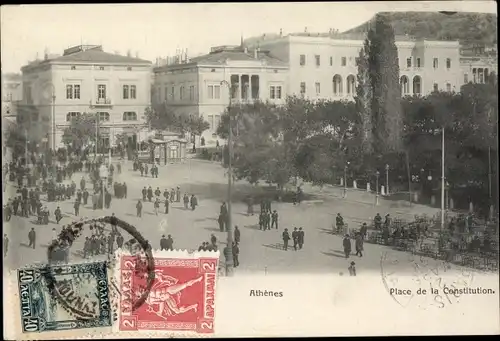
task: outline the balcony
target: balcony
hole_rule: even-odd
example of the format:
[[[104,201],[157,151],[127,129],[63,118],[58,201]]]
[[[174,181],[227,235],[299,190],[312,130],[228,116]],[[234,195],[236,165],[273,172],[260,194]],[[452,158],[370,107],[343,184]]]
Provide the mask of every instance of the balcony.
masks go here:
[[[109,108],[113,106],[112,102],[110,98],[96,98],[98,99],[94,99],[93,103],[91,105],[92,108]]]

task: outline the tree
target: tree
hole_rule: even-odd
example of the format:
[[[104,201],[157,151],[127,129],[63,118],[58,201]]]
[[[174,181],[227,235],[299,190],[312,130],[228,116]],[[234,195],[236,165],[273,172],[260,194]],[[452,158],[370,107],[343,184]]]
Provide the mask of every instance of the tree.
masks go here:
[[[97,116],[94,114],[88,113],[84,113],[71,119],[69,127],[66,127],[63,132],[62,141],[68,148],[77,153],[86,148],[91,144],[96,142],[96,132]]]
[[[186,125],[187,131],[191,133],[191,135],[195,137],[200,136],[204,133],[203,132],[210,128],[210,124],[201,116],[190,116],[187,120]]]
[[[395,44],[394,32],[391,25],[387,23],[385,17],[381,15],[377,15],[375,20],[374,27],[368,33],[367,45],[368,59],[368,70],[372,93],[371,102],[373,148],[376,153],[380,155],[390,152],[399,152],[402,147],[402,134],[403,122],[401,110],[401,98],[399,80],[399,69],[397,48]]]
[[[180,119],[173,108],[164,103],[162,104],[157,104],[152,107],[147,107],[144,114],[146,119],[146,123],[153,129],[157,131],[174,130],[178,130],[181,124],[180,125],[181,120]]]
[[[370,53],[369,49],[370,45],[370,41],[366,39],[363,47],[360,51],[359,56],[356,61],[358,71],[357,74],[356,95],[355,99],[356,109],[361,119],[361,127],[359,127],[359,132],[361,135],[362,151],[367,154],[372,152],[372,145],[373,141],[372,136],[372,114],[371,110],[372,96],[372,92],[369,68],[369,62],[368,60]]]

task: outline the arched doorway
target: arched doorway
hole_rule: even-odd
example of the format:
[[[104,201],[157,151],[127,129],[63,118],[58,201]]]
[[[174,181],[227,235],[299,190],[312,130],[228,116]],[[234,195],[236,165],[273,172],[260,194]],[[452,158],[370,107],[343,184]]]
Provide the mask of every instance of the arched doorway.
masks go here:
[[[416,95],[421,95],[422,93],[422,81],[420,76],[415,76],[413,79],[413,94]]]

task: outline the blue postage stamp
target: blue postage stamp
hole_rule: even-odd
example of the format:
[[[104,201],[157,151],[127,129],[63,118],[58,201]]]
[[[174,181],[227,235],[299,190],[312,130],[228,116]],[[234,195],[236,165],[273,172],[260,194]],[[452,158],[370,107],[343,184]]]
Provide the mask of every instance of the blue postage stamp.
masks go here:
[[[49,265],[43,267],[22,269],[18,270],[18,280],[21,314],[22,329],[23,333],[104,327],[112,325],[112,315],[108,289],[107,266],[105,262],[79,264]]]

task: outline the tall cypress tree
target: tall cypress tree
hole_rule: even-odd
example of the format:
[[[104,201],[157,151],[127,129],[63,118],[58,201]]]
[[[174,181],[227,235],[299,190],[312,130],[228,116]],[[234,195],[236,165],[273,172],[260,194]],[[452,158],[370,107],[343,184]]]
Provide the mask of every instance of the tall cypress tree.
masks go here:
[[[358,69],[357,73],[356,96],[355,100],[357,112],[361,120],[360,134],[362,145],[362,151],[366,154],[372,152],[372,114],[371,110],[372,96],[371,81],[369,71],[369,63],[368,59],[369,55],[369,47],[370,41],[366,39],[357,59],[356,64]]]
[[[376,15],[374,26],[368,33],[368,70],[372,93],[371,102],[372,124],[373,148],[375,153],[380,155],[392,152],[397,152],[401,150],[403,144],[402,137],[403,123],[401,105],[401,97],[399,81],[399,74],[398,55],[393,28],[382,15]]]

